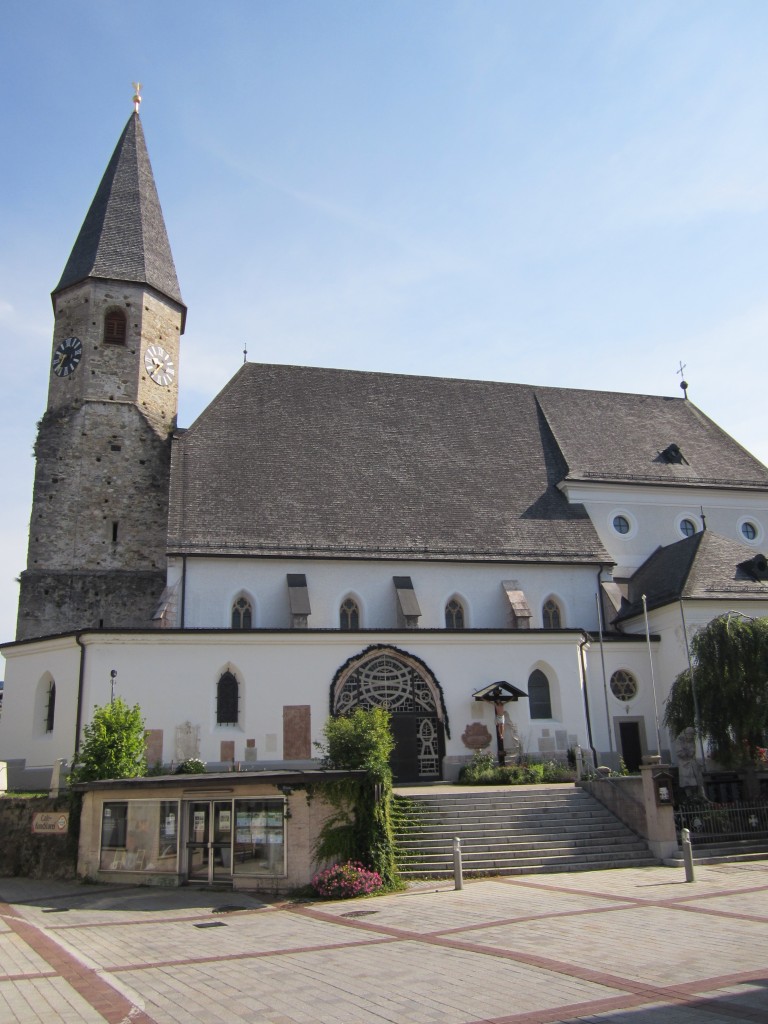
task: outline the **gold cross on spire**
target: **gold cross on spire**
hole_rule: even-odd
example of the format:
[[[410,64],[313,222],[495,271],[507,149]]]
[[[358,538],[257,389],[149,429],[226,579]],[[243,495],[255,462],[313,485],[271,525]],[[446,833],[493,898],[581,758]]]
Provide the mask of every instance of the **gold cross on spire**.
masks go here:
[[[140,94],[142,86],[140,82],[134,82],[132,83],[134,90],[133,100],[134,106],[134,111],[138,114],[142,98]]]

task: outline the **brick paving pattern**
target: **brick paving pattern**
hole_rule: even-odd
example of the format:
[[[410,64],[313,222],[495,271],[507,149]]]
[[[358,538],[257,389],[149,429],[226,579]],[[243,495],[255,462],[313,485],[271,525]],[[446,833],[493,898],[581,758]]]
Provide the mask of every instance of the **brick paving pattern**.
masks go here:
[[[768,861],[698,867],[695,883],[685,884],[681,870],[659,867],[469,881],[460,892],[444,882],[420,885],[403,894],[360,901],[321,903],[264,902],[241,893],[96,886],[0,878],[0,1024],[225,1024],[576,1024],[706,1024],[768,1023]]]

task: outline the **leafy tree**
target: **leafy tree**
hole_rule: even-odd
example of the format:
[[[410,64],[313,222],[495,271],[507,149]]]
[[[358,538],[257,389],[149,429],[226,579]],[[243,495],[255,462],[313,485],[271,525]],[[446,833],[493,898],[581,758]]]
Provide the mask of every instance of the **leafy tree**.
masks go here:
[[[331,769],[362,770],[365,774],[363,778],[346,779],[327,785],[324,790],[335,810],[321,831],[315,852],[320,860],[359,861],[380,875],[386,888],[401,888],[396,865],[394,830],[392,818],[393,799],[390,757],[394,747],[389,714],[383,707],[369,710],[358,708],[348,715],[327,720],[324,730],[326,742],[322,747],[324,767]]]
[[[768,726],[768,618],[749,619],[730,613],[714,619],[693,637],[690,645],[694,664],[694,678],[700,730],[709,739],[710,751],[714,759],[724,766],[755,763]],[[695,725],[694,696],[690,672],[686,670],[676,678],[666,704],[664,723],[676,736],[686,727]]]
[[[75,756],[73,769],[69,777],[71,784],[102,779],[116,779],[137,777],[145,774],[147,770],[145,725],[139,706],[130,707],[118,696],[111,703],[101,707],[95,707],[91,722],[83,728],[84,738],[79,751]]]

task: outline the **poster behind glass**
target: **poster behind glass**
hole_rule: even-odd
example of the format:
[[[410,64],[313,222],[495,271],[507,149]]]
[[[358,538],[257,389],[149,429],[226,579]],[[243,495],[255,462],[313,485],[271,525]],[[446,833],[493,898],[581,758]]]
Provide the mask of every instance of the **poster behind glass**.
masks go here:
[[[285,874],[284,813],[284,800],[235,800],[235,813],[234,874],[265,874],[281,876]]]
[[[108,803],[104,804],[102,816],[102,838],[100,864],[101,870],[118,870],[164,872],[175,872],[177,868],[178,828],[178,801],[134,800]]]

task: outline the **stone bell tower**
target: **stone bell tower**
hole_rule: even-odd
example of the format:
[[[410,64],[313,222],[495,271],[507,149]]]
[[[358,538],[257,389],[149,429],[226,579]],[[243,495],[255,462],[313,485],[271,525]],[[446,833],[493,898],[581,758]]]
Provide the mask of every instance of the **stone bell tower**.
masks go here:
[[[118,141],[53,296],[54,323],[47,408],[39,424],[35,448],[36,466],[27,566],[21,577],[17,640],[86,628],[148,627],[164,586],[171,434],[176,425],[179,345],[186,315],[140,121],[138,95],[134,97],[135,109]]]

